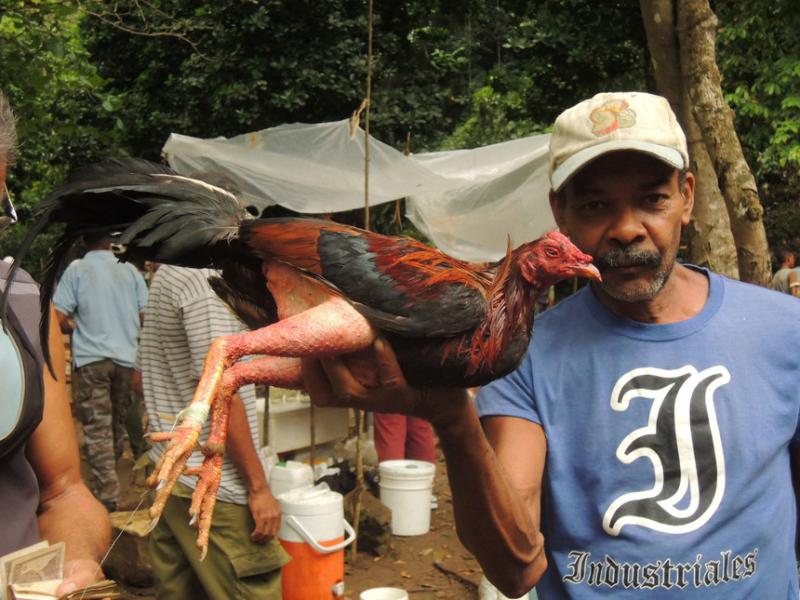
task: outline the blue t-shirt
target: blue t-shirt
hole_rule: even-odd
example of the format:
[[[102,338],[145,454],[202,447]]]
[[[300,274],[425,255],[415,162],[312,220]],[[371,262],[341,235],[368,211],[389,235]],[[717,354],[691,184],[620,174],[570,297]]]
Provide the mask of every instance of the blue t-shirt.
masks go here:
[[[672,324],[645,324],[618,317],[602,306],[588,286],[537,318],[530,350],[517,371],[482,388],[478,398],[479,414],[520,417],[541,424],[548,440],[542,498],[542,524],[549,567],[536,589],[541,600],[568,598],[653,598],[798,599],[798,583],[794,548],[796,515],[789,463],[789,445],[796,442],[800,401],[800,303],[796,298],[708,273],[711,289],[704,309],[692,319]]]
[[[109,359],[124,367],[133,367],[136,358],[137,340],[140,324],[140,312],[144,309],[147,299],[147,289],[143,277],[133,265],[120,262],[109,250],[89,251],[82,259],[74,261],[66,268],[53,297],[54,308],[65,314],[74,315],[75,329],[72,339],[73,363],[79,368],[92,362]]]

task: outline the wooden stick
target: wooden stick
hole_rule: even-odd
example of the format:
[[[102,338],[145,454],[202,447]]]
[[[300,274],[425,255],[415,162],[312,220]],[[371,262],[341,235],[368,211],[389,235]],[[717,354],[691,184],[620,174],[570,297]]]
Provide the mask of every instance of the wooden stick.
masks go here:
[[[449,568],[435,560],[433,564],[436,569],[440,571],[449,577],[453,578],[463,585],[473,590],[477,590],[479,586],[469,579]]]
[[[373,0],[368,1],[368,51],[365,108],[365,136],[364,179],[364,229],[370,231],[369,190],[369,146],[371,89],[373,61],[372,49],[373,39]],[[362,411],[355,409],[357,438],[356,443],[356,471],[357,475],[355,492],[353,496],[354,505],[353,510],[353,526],[356,536],[351,548],[351,557],[354,562],[357,556],[359,525],[361,509],[361,497],[365,488],[364,479],[364,469],[361,442],[361,433]],[[366,421],[366,413],[363,413],[363,420]]]
[[[312,402],[309,406],[310,410],[309,414],[310,422],[310,437],[309,460],[313,473],[315,473],[315,456],[316,452],[315,443],[315,406]]]
[[[362,415],[367,416],[360,410],[356,409],[355,413],[356,421],[356,433],[357,437],[356,444],[356,471],[357,475],[356,486],[352,497],[353,505],[353,526],[356,536],[351,546],[351,560],[355,561],[357,557],[357,547],[362,499],[362,494],[365,488],[364,481],[364,472],[363,455],[361,443],[361,427]]]

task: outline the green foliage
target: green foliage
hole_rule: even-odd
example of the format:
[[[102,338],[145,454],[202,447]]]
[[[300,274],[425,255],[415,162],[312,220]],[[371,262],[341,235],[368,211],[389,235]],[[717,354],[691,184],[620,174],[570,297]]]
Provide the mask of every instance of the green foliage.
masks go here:
[[[350,114],[360,102],[365,60],[364,50],[366,15],[349,0],[325,0],[245,2],[230,0],[201,4],[185,0],[160,1],[158,11],[150,3],[118,2],[123,27],[145,33],[167,30],[175,20],[190,23],[179,36],[133,35],[98,18],[84,20],[84,33],[100,73],[109,80],[109,90],[125,99],[120,115],[126,123],[126,144],[134,154],[156,158],[171,131],[203,137],[233,135],[286,122],[340,119]]]
[[[726,98],[735,112],[735,124],[747,158],[759,184],[766,212],[765,223],[770,241],[774,245],[787,242],[796,246],[800,241],[800,216],[797,209],[797,190],[800,183],[800,83],[800,39],[796,33],[800,28],[800,11],[795,0],[740,0],[736,2],[719,2],[716,9],[722,25],[718,37],[718,62],[723,75]]]
[[[800,25],[800,11],[793,0],[778,0],[767,3],[762,0],[747,0],[734,3],[721,3],[718,9],[723,25],[719,34],[719,63],[724,76],[727,99],[736,112],[737,128],[743,132],[741,137],[758,176],[769,175],[779,172],[790,163],[800,165],[800,140],[797,135],[800,128],[800,39],[796,34]]]
[[[26,231],[26,219],[30,214],[30,207],[37,202],[55,185],[61,182],[72,166],[98,159],[114,144],[122,126],[116,115],[119,105],[116,98],[102,89],[103,80],[97,75],[79,35],[80,11],[74,3],[66,2],[53,3],[0,0],[0,65],[0,87],[7,95],[17,115],[20,146],[18,163],[10,170],[7,183],[23,222],[10,229],[0,240],[0,255],[12,254]],[[53,235],[38,238],[31,254],[32,260],[24,264],[36,274],[40,271],[42,258]]]
[[[155,157],[172,131],[204,137],[227,136],[292,121],[318,122],[346,118],[358,107],[365,94],[367,27],[365,2],[352,0],[270,0],[256,3],[227,0],[202,5],[186,0],[170,0],[152,5],[130,1],[114,3],[125,30],[108,26],[107,19],[85,20],[85,33],[94,59],[114,94],[125,97],[122,114],[127,126],[126,142],[134,153]],[[479,144],[541,130],[564,106],[604,88],[644,87],[644,36],[636,0],[618,0],[596,7],[577,0],[516,1],[493,5],[478,2],[418,1],[375,4],[372,119],[373,130],[380,139],[402,148],[408,133],[412,133],[414,150],[439,148],[443,142]],[[161,30],[176,22],[185,24],[183,37],[132,35],[126,30]],[[603,40],[591,32],[603,30]]]
[[[523,95],[515,89],[504,94],[498,92],[488,84],[474,93],[472,100],[472,109],[469,118],[457,128],[453,134],[444,140],[442,148],[449,149],[472,148],[541,133],[547,128],[546,124],[538,122],[528,116],[523,103]]]
[[[626,0],[594,4],[573,0],[549,0],[542,2],[516,2],[490,7],[483,3],[473,3],[470,39],[479,41],[466,45],[471,52],[470,98],[465,100],[465,116],[453,133],[445,137],[441,145],[447,148],[473,147],[539,133],[548,129],[559,112],[568,106],[600,91],[645,88],[646,42],[637,2]],[[603,31],[603,37],[595,36],[594,31]]]

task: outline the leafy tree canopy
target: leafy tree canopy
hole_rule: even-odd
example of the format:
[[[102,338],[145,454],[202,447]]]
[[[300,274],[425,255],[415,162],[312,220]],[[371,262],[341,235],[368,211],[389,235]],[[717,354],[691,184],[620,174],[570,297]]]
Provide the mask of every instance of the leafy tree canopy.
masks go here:
[[[105,90],[79,34],[79,26],[83,15],[76,4],[68,2],[45,2],[0,0],[0,87],[7,95],[18,117],[19,153],[17,164],[10,171],[7,183],[23,222],[29,214],[29,207],[39,201],[56,185],[61,182],[72,166],[96,160],[109,153],[122,151],[120,143],[123,127],[118,115],[119,103],[115,95]],[[9,228],[0,241],[0,255],[12,254],[25,232],[25,224]],[[43,236],[34,246],[32,270],[38,271],[43,254],[51,238]]]
[[[719,2],[715,6],[721,25],[718,42],[718,62],[723,75],[726,98],[736,113],[736,127],[749,163],[759,184],[766,213],[765,224],[772,245],[786,244],[800,250],[800,212],[797,207],[797,190],[800,185],[800,65],[800,11],[794,0],[740,0],[736,2]]]

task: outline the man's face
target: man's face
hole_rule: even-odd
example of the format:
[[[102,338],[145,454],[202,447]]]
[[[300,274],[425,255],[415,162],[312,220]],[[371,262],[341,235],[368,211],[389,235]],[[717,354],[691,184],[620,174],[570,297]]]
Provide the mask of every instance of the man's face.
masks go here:
[[[568,182],[560,195],[551,194],[551,205],[559,227],[583,251],[592,255],[603,277],[599,288],[614,299],[625,302],[641,302],[653,299],[663,287],[673,269],[679,245],[682,225],[688,224],[693,203],[694,179],[689,173],[681,186],[679,171],[643,153],[625,151],[606,154],[593,161]]]

